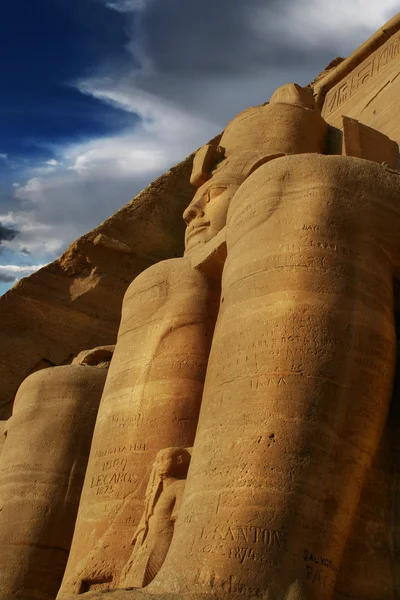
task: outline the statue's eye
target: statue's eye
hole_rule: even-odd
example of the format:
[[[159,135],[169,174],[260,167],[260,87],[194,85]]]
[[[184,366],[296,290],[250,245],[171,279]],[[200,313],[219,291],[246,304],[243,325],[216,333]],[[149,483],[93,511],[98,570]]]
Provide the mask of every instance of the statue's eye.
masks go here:
[[[209,200],[208,201],[213,199],[221,195],[221,194],[227,189],[223,187],[220,188],[217,187],[213,188],[209,191],[208,196]]]

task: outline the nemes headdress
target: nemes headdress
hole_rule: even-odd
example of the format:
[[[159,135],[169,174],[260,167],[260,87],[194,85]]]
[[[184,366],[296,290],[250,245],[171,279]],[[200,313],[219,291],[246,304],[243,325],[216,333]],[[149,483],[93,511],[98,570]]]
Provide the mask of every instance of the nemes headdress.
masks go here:
[[[273,94],[269,103],[249,108],[238,115],[227,125],[219,142],[205,145],[195,155],[191,179],[192,186],[200,187],[212,177],[212,185],[239,185],[255,170],[262,164],[283,155],[312,152],[322,152],[327,126],[316,108],[313,96],[311,91],[293,83],[284,85]]]
[[[284,155],[283,153],[266,155],[258,151],[246,151],[232,155],[222,160],[215,165],[215,163],[207,163],[203,158],[212,154],[211,146],[207,145],[200,149],[199,154],[199,158],[196,162],[196,154],[191,179],[192,185],[199,187],[210,180],[210,187],[220,187],[239,186],[261,165],[273,159]],[[218,153],[222,153],[223,149],[218,146]],[[215,147],[213,150],[215,155]]]

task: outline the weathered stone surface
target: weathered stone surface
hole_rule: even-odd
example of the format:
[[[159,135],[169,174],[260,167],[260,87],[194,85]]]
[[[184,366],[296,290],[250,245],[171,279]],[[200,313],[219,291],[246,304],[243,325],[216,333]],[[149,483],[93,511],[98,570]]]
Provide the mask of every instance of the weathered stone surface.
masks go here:
[[[355,119],[347,117],[342,117],[342,150],[341,154],[345,156],[351,156],[359,158],[363,158],[374,162],[385,163],[389,166],[395,169],[399,163],[398,149],[398,145],[392,140],[378,131],[361,123]]]
[[[72,361],[73,365],[77,364],[80,365],[91,366],[99,368],[103,368],[104,367],[108,368],[115,349],[115,345],[110,345],[106,346],[100,346],[93,349],[81,351]]]
[[[5,442],[6,437],[7,425],[7,421],[0,421],[0,454],[1,456],[2,449]]]
[[[314,88],[319,104],[322,108],[322,114],[329,124],[341,128],[341,115],[354,118],[386,135],[393,140],[400,144],[400,125],[398,117],[398,99],[400,92],[400,13],[388,23],[351,55],[314,84]]]
[[[98,227],[74,242],[60,258],[29,277],[22,280],[0,298],[0,377],[2,384],[0,396],[0,418],[6,418],[11,414],[13,398],[19,385],[27,375],[39,368],[66,363],[82,349],[115,342],[119,323],[123,294],[136,275],[158,261],[182,255],[183,251],[184,225],[181,214],[193,195],[193,189],[189,182],[193,157],[188,158],[159,178],[129,203]]]
[[[397,355],[395,387],[385,429],[376,455],[368,473],[357,511],[352,534],[348,542],[339,574],[335,600],[357,599],[368,600],[391,600],[397,596],[400,588],[400,581],[397,566],[400,560],[399,550],[400,524],[398,517],[398,501],[400,474],[400,396],[399,375],[400,355],[399,350],[400,328],[400,289],[395,281],[395,310]]]
[[[29,376],[20,387],[17,394],[12,417],[7,422],[7,437],[0,459],[0,599],[7,600],[17,598],[23,600],[54,600],[61,582],[68,556],[97,412],[111,354],[108,349],[108,363],[103,349],[101,356],[101,364],[94,363],[97,350],[93,352],[91,367],[79,358],[76,364],[45,369]],[[84,359],[88,360],[90,354],[86,353]]]

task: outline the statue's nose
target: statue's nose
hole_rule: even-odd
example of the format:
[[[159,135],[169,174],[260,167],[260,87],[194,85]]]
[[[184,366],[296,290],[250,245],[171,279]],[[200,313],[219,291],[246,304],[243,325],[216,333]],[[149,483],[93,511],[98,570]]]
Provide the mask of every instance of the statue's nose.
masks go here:
[[[201,217],[204,216],[204,212],[197,202],[195,203],[191,203],[184,212],[183,215],[183,219],[188,226],[190,222],[197,217]]]

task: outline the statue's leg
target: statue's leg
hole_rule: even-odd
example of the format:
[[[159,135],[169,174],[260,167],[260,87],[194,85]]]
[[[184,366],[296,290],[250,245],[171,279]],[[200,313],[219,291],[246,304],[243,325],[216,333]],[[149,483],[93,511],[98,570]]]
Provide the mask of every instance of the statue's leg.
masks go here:
[[[119,580],[132,552],[131,541],[143,512],[146,487],[155,456],[160,449],[173,446],[184,447],[193,445],[209,351],[219,303],[220,284],[209,281],[199,271],[192,269],[190,258],[179,258],[156,264],[137,277],[128,289],[124,300],[121,323],[116,347],[99,410],[70,558],[59,597],[86,591],[123,585]]]
[[[253,596],[264,593],[269,600],[330,600],[366,473],[378,445],[386,419],[392,390],[395,352],[392,250],[395,230],[400,227],[397,180],[380,165],[356,159],[315,155],[301,155],[278,159],[260,168],[245,182],[232,201],[228,217],[227,234],[228,256],[223,275],[221,307],[213,340],[196,439],[181,510],[171,547],[163,567],[150,589],[154,591],[225,593]]]
[[[36,597],[45,600],[54,599],[60,585],[67,562],[96,416],[107,373],[106,369],[74,364],[43,369],[27,377],[19,388],[14,402],[13,415],[8,421],[7,434],[0,461],[0,600],[31,600]]]

